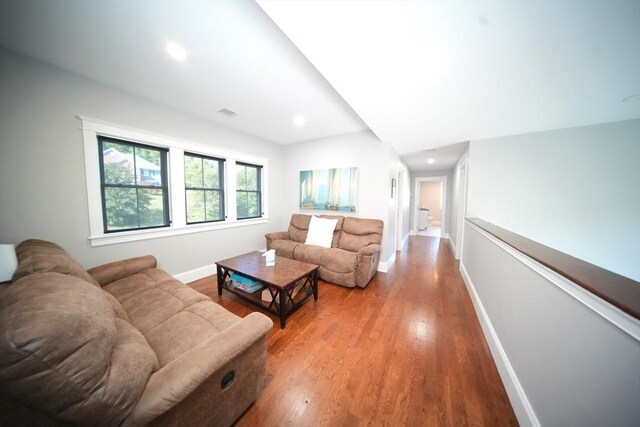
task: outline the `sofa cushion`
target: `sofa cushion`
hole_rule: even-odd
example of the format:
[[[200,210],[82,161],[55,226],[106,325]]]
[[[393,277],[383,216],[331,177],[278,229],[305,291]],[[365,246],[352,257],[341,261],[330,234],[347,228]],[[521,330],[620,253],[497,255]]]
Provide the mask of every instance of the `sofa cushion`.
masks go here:
[[[320,265],[329,270],[340,273],[348,273],[353,274],[356,267],[357,257],[357,253],[334,248],[324,248],[316,246],[306,245],[299,245],[294,252],[294,256],[296,260],[312,264]]]
[[[353,274],[356,268],[357,260],[357,253],[335,248],[331,248],[322,252],[322,255],[319,263],[326,269],[339,273],[349,273]]]
[[[290,239],[295,242],[300,243],[304,243],[306,239],[310,221],[311,217],[309,215],[297,214],[292,214],[288,230]]]
[[[51,242],[41,240],[32,239],[21,242],[16,248],[16,253],[18,260],[18,266],[16,271],[13,276],[12,280],[16,281],[24,277],[33,273],[52,272],[73,276],[99,287],[99,285],[93,277],[74,259],[61,247]]]
[[[145,335],[147,340],[158,356],[159,362],[161,367],[166,365],[202,342],[226,329],[242,319],[231,313],[212,301],[208,300],[198,302],[177,313],[148,331]]]
[[[213,302],[210,298],[181,283],[162,270],[156,269],[149,269],[104,286],[105,290],[110,293],[122,304],[132,324],[140,330],[157,356],[161,367],[166,365],[198,344],[232,325],[242,319]]]
[[[116,298],[107,291],[103,289],[102,291],[104,296],[106,297],[113,309],[116,317],[125,321],[131,323],[129,318],[124,308]]]
[[[102,290],[80,279],[57,273],[39,273],[27,276],[14,283],[3,292],[0,302],[0,393],[21,404],[63,421],[83,425],[117,425],[130,413],[143,391],[151,372],[158,367],[157,358],[142,335],[128,323],[115,317],[113,309]]]
[[[331,250],[331,248],[324,248],[319,246],[305,245],[299,245],[294,252],[294,259],[303,262],[311,264],[319,265],[321,262],[324,253]]]
[[[344,221],[338,247],[344,250],[357,252],[362,248],[371,244],[380,244],[382,239],[383,221],[376,219],[367,219],[347,217]]]
[[[178,281],[161,269],[149,269],[142,272],[124,278],[105,286],[104,289],[110,293],[118,300],[125,310],[132,324],[141,332],[145,334],[150,330],[184,309],[200,301],[211,301],[208,297],[194,290]]]
[[[276,255],[292,259],[294,258],[294,251],[298,245],[302,244],[291,240],[273,240],[271,243],[271,248],[269,249],[274,249],[276,251]]]

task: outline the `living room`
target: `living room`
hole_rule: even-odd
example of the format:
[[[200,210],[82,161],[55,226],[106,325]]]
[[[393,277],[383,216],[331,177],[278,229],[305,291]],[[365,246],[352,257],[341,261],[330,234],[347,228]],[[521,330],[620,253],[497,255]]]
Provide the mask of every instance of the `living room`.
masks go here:
[[[355,216],[384,221],[377,280],[385,280],[402,263],[394,261],[416,230],[412,195],[417,177],[447,176],[448,236],[453,255],[475,271],[468,271],[507,356],[506,375],[491,348],[519,424],[552,425],[560,420],[607,419],[613,426],[613,412],[623,413],[617,425],[639,415],[624,404],[640,400],[638,339],[612,345],[614,331],[604,332],[598,349],[609,348],[613,357],[596,357],[570,376],[576,379],[595,366],[628,379],[611,381],[601,388],[604,378],[587,381],[581,398],[567,403],[566,413],[544,399],[557,382],[535,378],[554,376],[526,367],[533,363],[508,345],[534,351],[504,331],[514,319],[510,310],[491,312],[490,302],[500,297],[480,290],[485,273],[470,257],[485,252],[472,225],[459,221],[459,217],[481,218],[636,281],[640,280],[639,168],[640,113],[637,53],[640,49],[638,2],[621,2],[581,7],[561,4],[555,12],[559,21],[570,13],[586,18],[565,41],[593,30],[603,41],[585,47],[576,42],[576,51],[593,53],[558,72],[566,81],[582,78],[593,83],[590,90],[582,79],[572,90],[585,93],[537,99],[535,90],[559,81],[542,79],[526,89],[528,99],[509,99],[508,92],[524,82],[516,76],[503,76],[501,92],[485,96],[503,99],[499,122],[508,123],[495,134],[475,125],[475,116],[444,140],[433,139],[429,132],[416,132],[424,145],[399,151],[395,135],[423,128],[429,120],[419,110],[402,117],[411,106],[397,105],[395,95],[403,76],[387,79],[389,85],[357,97],[360,86],[345,87],[346,77],[332,81],[333,68],[325,66],[323,52],[314,51],[278,13],[277,7],[249,2],[227,4],[227,15],[212,22],[237,37],[252,34],[259,46],[245,55],[258,58],[257,73],[282,54],[288,71],[271,79],[272,88],[257,88],[242,69],[223,69],[229,87],[245,87],[233,95],[218,88],[221,102],[190,79],[223,72],[210,67],[193,74],[183,66],[199,61],[198,55],[232,55],[232,50],[190,50],[186,64],[173,62],[157,45],[153,53],[142,52],[138,41],[120,39],[119,32],[129,35],[133,18],[97,20],[101,17],[128,13],[150,28],[161,28],[160,22],[173,22],[164,15],[181,10],[175,3],[162,8],[142,3],[130,10],[116,8],[115,3],[33,2],[23,6],[3,0],[0,16],[0,242],[15,244],[32,237],[61,244],[84,268],[153,253],[160,267],[186,284],[215,274],[215,261],[265,248],[265,234],[287,229],[292,213],[314,213],[299,208],[299,171],[348,167],[358,168],[359,189]],[[166,234],[127,236],[120,241],[102,230],[102,222],[92,217],[100,193],[91,194],[88,171],[99,166],[86,158],[86,133],[103,126],[116,132],[164,141],[170,146],[262,166],[264,174],[262,214],[259,218],[201,225],[174,224]],[[285,105],[278,92],[290,84],[322,105],[323,121],[306,112],[308,122],[303,128],[292,125],[296,102]],[[461,153],[448,167],[411,166],[414,156],[426,160],[427,150],[469,140],[469,151]],[[500,13],[472,11],[480,28],[500,28]],[[518,128],[509,112],[528,102],[533,106],[513,113],[537,117],[536,127]],[[548,309],[547,316],[570,330],[580,325],[569,313]],[[596,415],[586,409],[606,389],[622,406],[606,403]],[[556,355],[558,346],[534,357],[564,366],[572,363]],[[167,63],[156,71],[144,66],[148,55]],[[188,28],[194,3],[175,19]],[[548,341],[548,324],[528,332]],[[527,4],[535,18],[550,10]],[[298,22],[311,26],[312,18],[299,11]],[[229,118],[215,112],[226,107],[239,114]],[[157,94],[140,94],[135,85],[155,89]],[[386,111],[386,119],[373,115],[368,106]],[[628,334],[636,336],[637,320],[631,319]],[[465,110],[460,104],[452,108],[444,99],[442,110]],[[416,98],[435,88],[416,87]],[[109,46],[95,44],[102,36],[111,40]],[[375,282],[358,295],[376,292]],[[526,312],[517,295],[510,302]],[[531,322],[534,315],[521,315],[518,322]],[[612,70],[603,66],[602,56],[613,63]],[[577,343],[570,354],[578,354],[585,349]],[[365,53],[353,59],[369,65]],[[336,50],[339,40],[323,40]],[[126,71],[136,72],[136,78],[126,81]],[[488,10],[500,11],[500,4],[488,4]],[[157,34],[159,44],[172,35]],[[462,191],[462,170],[469,187]],[[533,60],[526,66],[542,72]],[[572,117],[563,113],[584,107]],[[407,53],[388,54],[389,61]],[[545,47],[560,41],[542,40]],[[511,58],[510,62],[524,61],[523,56]],[[416,76],[407,73],[407,85]],[[532,313],[543,310],[533,303]],[[87,67],[72,69],[87,60]],[[465,209],[460,194],[467,194]],[[156,20],[141,19],[147,13]],[[283,113],[277,120],[270,114]]]

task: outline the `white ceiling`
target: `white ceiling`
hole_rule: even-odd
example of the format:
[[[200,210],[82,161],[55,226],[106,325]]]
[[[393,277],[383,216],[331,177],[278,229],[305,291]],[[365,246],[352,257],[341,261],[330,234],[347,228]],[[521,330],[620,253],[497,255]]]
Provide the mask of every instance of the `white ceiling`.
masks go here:
[[[278,143],[292,143],[370,128],[380,139],[393,145],[413,170],[444,169],[445,159],[465,145],[443,148],[429,154],[439,160],[433,165],[420,164],[424,150],[471,140],[640,117],[640,101],[622,102],[623,98],[640,93],[640,1],[407,1],[281,1],[255,2],[173,1],[0,1],[0,45],[159,102]],[[188,52],[187,62],[177,63],[167,57],[163,47],[168,40],[179,42]],[[302,129],[292,125],[293,115],[303,114],[310,121]],[[226,107],[241,114],[231,120],[215,112]]]
[[[413,171],[445,171],[453,168],[469,146],[469,141],[458,143],[435,148],[421,150],[405,154],[402,157],[408,168]],[[428,162],[430,158],[434,158],[434,163],[430,164]]]
[[[271,141],[283,144],[358,131],[368,128],[318,72],[254,2],[200,1],[84,1],[72,0],[12,1],[0,0],[0,45],[127,91]],[[188,58],[183,64],[173,60],[164,52],[167,41],[177,42],[187,50]],[[301,128],[293,125],[293,117],[301,114],[308,119],[307,125]],[[240,114],[229,119],[216,112],[225,107]]]
[[[640,117],[640,102],[624,103],[623,98],[640,93],[640,1],[357,1],[337,2],[315,1],[259,1],[260,5],[377,135],[382,140],[394,144],[402,154],[463,141]]]

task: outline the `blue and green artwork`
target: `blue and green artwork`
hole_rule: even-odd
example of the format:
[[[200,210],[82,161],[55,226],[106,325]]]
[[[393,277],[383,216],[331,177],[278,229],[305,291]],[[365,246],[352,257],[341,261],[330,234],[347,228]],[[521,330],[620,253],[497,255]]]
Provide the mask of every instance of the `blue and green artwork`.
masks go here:
[[[357,180],[357,167],[344,167],[346,168],[325,169],[300,171],[300,208],[305,209],[328,210],[333,211],[356,212]]]

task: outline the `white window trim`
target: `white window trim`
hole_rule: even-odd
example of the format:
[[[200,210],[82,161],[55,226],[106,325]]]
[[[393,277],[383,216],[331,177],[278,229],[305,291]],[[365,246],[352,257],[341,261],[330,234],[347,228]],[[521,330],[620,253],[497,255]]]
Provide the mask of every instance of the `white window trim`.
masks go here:
[[[78,116],[82,123],[88,207],[90,228],[89,240],[92,246],[98,246],[186,234],[259,224],[268,222],[268,159],[249,155],[187,140],[171,137],[148,131],[128,127],[84,116]],[[170,227],[142,230],[136,230],[114,233],[104,233],[99,162],[98,136],[105,136],[168,149],[169,205],[171,221]],[[225,159],[225,221],[186,225],[186,213],[184,177],[184,151],[191,153]],[[236,199],[235,174],[236,162],[249,163],[262,166],[262,204],[263,216],[259,218],[237,220],[236,215]]]

